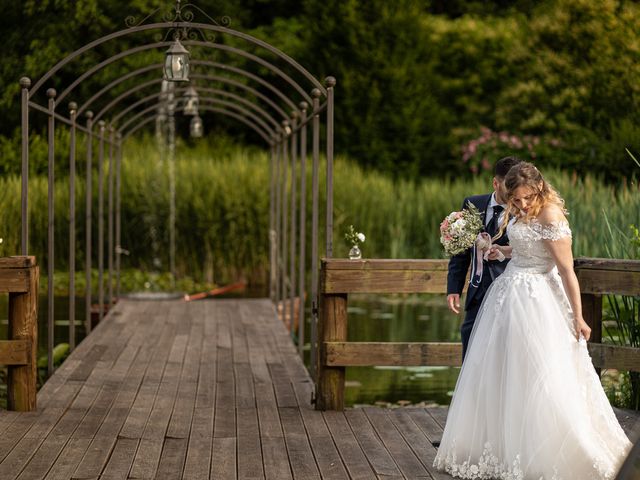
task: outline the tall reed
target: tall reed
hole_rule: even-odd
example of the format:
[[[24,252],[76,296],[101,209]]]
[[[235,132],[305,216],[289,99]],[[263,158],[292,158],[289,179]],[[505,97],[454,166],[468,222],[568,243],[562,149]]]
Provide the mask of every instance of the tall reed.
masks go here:
[[[266,283],[268,264],[269,192],[270,178],[268,153],[227,144],[190,146],[179,144],[176,163],[177,272],[204,281],[227,282],[242,276],[255,283]],[[448,213],[459,208],[465,196],[490,191],[490,177],[452,180],[426,179],[395,181],[375,171],[367,171],[345,158],[337,156],[334,170],[334,256],[346,257],[349,247],[341,240],[349,224],[368,236],[362,247],[364,258],[443,258],[438,229],[439,222]],[[123,259],[123,268],[167,271],[169,255],[169,187],[166,161],[149,140],[127,143],[122,164],[122,246],[132,253]],[[574,235],[574,255],[579,256],[606,256],[609,239],[604,212],[611,224],[625,228],[630,222],[640,226],[640,191],[636,183],[614,186],[606,185],[593,176],[579,177],[558,171],[550,171],[545,174],[565,198]],[[0,254],[9,255],[20,253],[20,180],[16,177],[0,178],[0,237],[4,238]],[[30,253],[38,256],[41,266],[46,265],[47,213],[47,178],[33,176],[30,180]],[[55,183],[56,268],[65,269],[68,261],[68,179],[64,178]],[[84,261],[84,184],[81,176],[77,182],[77,268],[82,270]],[[93,175],[93,237],[94,267],[97,248],[97,178]],[[311,191],[308,187],[307,216],[310,220]],[[324,205],[324,188],[321,188],[320,205]],[[323,186],[325,169],[323,163],[320,169]],[[311,169],[308,165],[308,185],[311,180]],[[324,224],[324,207],[319,217]],[[307,240],[311,235],[309,220]],[[325,234],[320,231],[321,245]]]

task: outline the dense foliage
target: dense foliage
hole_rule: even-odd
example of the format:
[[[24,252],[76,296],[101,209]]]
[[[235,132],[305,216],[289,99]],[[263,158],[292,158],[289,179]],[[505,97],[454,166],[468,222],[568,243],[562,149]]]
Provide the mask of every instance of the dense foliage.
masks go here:
[[[604,172],[611,180],[633,174],[623,147],[640,152],[640,28],[640,4],[633,0],[468,1],[386,0],[202,0],[196,3],[216,19],[229,14],[234,28],[252,33],[286,51],[318,77],[336,76],[336,148],[362,165],[407,178],[417,175],[458,175],[483,169],[504,152],[516,152],[539,163],[586,172]],[[24,74],[36,79],[67,54],[98,37],[122,28],[124,17],[130,14],[142,19],[145,13],[173,2],[153,0],[81,0],[29,1],[5,4],[1,29],[6,46],[0,69],[0,174],[18,171],[19,76]],[[161,52],[140,53],[116,64],[82,84],[76,99],[86,99],[108,80],[161,57]],[[98,61],[132,46],[129,39],[102,46],[76,62],[57,79],[54,86],[67,85]],[[226,131],[252,143],[259,140],[233,122],[215,117],[216,131]],[[36,172],[45,170],[43,154],[33,167]],[[32,115],[36,127],[44,128],[42,115]],[[43,149],[43,142],[35,140],[34,149]],[[252,67],[256,73],[266,77],[268,72]],[[220,54],[217,59],[237,62]]]

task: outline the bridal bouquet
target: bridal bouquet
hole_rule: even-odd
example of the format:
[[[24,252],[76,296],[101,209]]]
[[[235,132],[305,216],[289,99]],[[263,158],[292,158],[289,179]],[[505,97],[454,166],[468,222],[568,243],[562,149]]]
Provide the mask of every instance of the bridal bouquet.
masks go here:
[[[451,213],[444,219],[440,225],[440,240],[447,255],[455,255],[463,252],[474,245],[479,233],[482,231],[483,223],[480,213],[473,204],[469,204],[468,207],[460,211]]]

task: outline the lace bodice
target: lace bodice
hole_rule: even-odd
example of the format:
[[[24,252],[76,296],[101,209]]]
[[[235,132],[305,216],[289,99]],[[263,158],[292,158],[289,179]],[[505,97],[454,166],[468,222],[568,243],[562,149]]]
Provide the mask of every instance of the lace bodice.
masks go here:
[[[560,221],[549,224],[541,224],[536,219],[528,223],[520,222],[514,223],[508,227],[508,233],[510,244],[512,247],[512,259],[509,264],[510,268],[531,270],[542,273],[550,270],[554,267],[554,262],[549,252],[545,247],[543,240],[548,240],[555,241],[565,237],[571,237],[571,231],[568,222],[564,221]]]

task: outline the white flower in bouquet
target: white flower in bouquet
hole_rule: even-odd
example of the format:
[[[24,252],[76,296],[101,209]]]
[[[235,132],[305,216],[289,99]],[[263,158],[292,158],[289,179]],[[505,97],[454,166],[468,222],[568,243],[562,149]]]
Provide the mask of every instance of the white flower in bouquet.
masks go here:
[[[364,242],[366,237],[363,233],[356,231],[352,224],[350,225],[348,230],[345,235],[345,239],[349,245],[357,245]]]
[[[447,255],[455,255],[463,252],[472,246],[476,240],[477,236],[481,231],[483,226],[482,218],[478,210],[473,204],[469,204],[468,207],[458,212],[452,212],[444,219],[440,225],[440,240]]]

